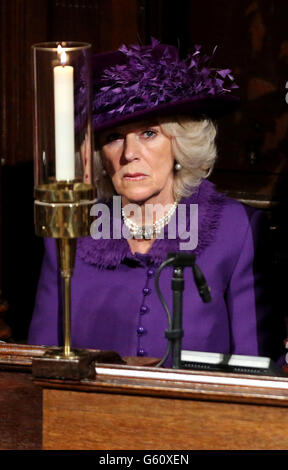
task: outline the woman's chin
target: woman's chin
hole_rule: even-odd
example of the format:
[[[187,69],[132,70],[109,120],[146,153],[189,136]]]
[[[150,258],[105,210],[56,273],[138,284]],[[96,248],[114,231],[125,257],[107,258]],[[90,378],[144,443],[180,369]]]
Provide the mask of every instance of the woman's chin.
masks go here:
[[[128,203],[141,204],[142,204],[149,201],[150,200],[155,196],[154,193],[141,191],[132,191],[124,194],[122,194],[122,196]]]

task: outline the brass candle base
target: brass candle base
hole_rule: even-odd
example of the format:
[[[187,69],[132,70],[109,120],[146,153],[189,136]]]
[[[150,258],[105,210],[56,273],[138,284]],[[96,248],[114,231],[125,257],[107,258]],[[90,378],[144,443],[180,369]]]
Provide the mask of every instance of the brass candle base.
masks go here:
[[[32,363],[32,373],[35,378],[40,378],[68,380],[75,380],[92,379],[96,377],[95,363],[102,363],[125,364],[125,363],[118,354],[112,351],[95,351],[79,349],[71,349],[69,357],[66,356],[63,348],[54,347],[56,348],[49,348],[43,356],[38,358],[33,358]]]
[[[70,351],[68,357],[65,353],[63,348],[49,348],[41,358],[33,358],[32,363],[32,373],[34,377],[61,379],[78,380],[86,378],[93,379],[95,375],[95,361],[93,355],[84,350]]]

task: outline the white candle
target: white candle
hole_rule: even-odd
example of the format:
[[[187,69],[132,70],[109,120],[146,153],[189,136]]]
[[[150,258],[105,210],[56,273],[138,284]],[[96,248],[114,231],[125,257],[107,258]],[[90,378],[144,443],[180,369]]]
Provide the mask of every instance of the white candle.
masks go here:
[[[66,61],[66,53],[62,49],[61,54],[61,61],[62,65],[54,67],[54,100],[55,122],[55,138],[56,180],[73,180],[75,177],[75,147],[74,124],[74,71],[72,66],[65,65]]]

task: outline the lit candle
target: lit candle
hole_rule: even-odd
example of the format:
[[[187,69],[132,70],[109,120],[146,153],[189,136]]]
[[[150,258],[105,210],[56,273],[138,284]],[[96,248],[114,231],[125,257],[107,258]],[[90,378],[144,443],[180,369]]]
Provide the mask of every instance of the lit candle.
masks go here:
[[[60,55],[62,65],[54,67],[54,100],[55,122],[55,148],[56,180],[73,180],[75,177],[75,159],[74,114],[74,71],[72,66],[66,65],[67,57],[65,50],[58,46],[58,52]]]

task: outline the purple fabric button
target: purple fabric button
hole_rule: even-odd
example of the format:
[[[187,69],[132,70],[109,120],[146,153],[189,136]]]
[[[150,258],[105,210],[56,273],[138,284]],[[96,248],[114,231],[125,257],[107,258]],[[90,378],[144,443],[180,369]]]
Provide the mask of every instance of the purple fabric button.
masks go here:
[[[137,352],[137,356],[144,356],[146,353],[144,349],[143,348],[139,348]]]
[[[145,296],[150,294],[151,292],[151,288],[146,287],[144,288],[143,289],[143,293]]]
[[[137,328],[137,333],[139,336],[143,335],[146,331],[144,327],[142,326],[141,326]]]
[[[150,267],[147,271],[147,274],[148,278],[152,278],[155,274],[155,270],[151,268]]]
[[[149,312],[149,308],[145,305],[142,305],[140,308],[140,313],[143,314],[147,313]]]

